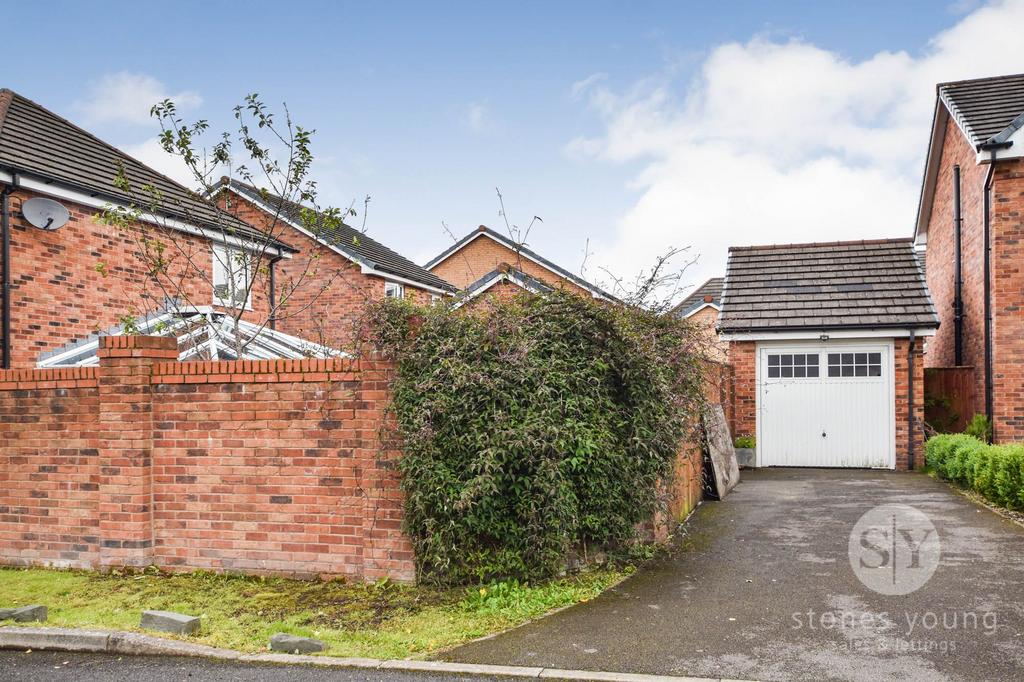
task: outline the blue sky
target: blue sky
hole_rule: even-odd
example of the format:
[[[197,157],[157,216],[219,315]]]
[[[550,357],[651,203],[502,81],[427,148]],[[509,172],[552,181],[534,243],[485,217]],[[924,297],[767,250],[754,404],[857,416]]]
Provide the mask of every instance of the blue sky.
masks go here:
[[[248,92],[258,91],[269,103],[287,102],[296,121],[316,129],[317,176],[324,199],[340,205],[371,194],[370,234],[421,262],[448,245],[442,220],[459,236],[481,223],[499,226],[494,188],[501,187],[512,220],[525,223],[538,214],[545,222],[531,234],[530,246],[576,271],[589,238],[592,279],[599,264],[629,275],[666,247],[691,245],[700,258],[687,280],[691,285],[722,271],[727,244],[910,235],[936,80],[1024,71],[1018,36],[1004,27],[1021,25],[1020,5],[893,2],[394,3],[20,3],[5,10],[8,64],[6,85],[159,167],[154,124],[143,115],[153,96],[176,95],[189,118],[208,118],[218,130],[231,127],[230,110]]]

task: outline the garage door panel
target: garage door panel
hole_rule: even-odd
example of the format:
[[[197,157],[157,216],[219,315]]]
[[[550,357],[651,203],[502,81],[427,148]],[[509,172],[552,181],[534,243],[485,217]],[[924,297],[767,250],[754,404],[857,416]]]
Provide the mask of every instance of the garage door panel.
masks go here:
[[[891,349],[887,344],[828,344],[761,347],[758,355],[759,369],[759,457],[762,463],[771,466],[868,467],[892,468],[893,435]]]

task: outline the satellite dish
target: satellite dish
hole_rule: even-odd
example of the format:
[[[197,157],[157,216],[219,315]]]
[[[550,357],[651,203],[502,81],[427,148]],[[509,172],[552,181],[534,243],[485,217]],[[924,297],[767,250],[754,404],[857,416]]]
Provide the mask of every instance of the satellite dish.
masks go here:
[[[26,200],[22,203],[21,212],[24,218],[31,224],[40,229],[51,231],[56,230],[66,224],[70,217],[68,209],[56,201],[47,198],[37,197]]]

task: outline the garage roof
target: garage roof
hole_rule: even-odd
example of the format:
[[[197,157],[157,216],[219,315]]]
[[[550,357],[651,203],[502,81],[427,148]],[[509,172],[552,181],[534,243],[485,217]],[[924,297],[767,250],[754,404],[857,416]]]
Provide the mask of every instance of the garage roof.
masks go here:
[[[910,239],[882,240],[739,247],[730,248],[719,326],[723,333],[800,330],[911,328],[938,328],[939,322]]]

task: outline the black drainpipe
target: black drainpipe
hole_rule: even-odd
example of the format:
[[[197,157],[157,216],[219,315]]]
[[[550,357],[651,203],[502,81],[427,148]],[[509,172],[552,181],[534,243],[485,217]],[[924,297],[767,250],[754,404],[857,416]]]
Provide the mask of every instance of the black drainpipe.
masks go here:
[[[270,307],[269,312],[269,326],[271,330],[276,330],[276,270],[275,265],[281,259],[280,255],[270,260],[269,265],[269,303]]]
[[[11,369],[11,302],[12,280],[10,260],[10,195],[17,186],[18,182],[18,175],[12,175],[12,181],[6,185],[0,194],[0,231],[2,231],[2,254],[0,254],[0,265],[3,271],[2,293],[3,293],[2,308],[0,315],[2,319],[2,327],[0,331],[3,337],[2,348],[2,357],[0,357],[0,369]]]
[[[983,230],[984,274],[983,278],[984,322],[984,364],[985,386],[985,415],[991,427],[993,441],[995,434],[993,399],[992,317],[991,298],[991,202],[991,193],[994,177],[997,150],[1011,147],[1011,142],[1000,143],[986,143],[979,146],[979,150],[990,152],[990,161],[983,189]]]
[[[915,420],[914,413],[915,407],[914,400],[915,344],[915,329],[909,330],[908,356],[908,395],[907,430],[908,470],[914,470],[915,466]]]
[[[961,235],[962,220],[961,211],[961,174],[960,167],[957,163],[953,169],[954,253],[954,343],[955,366],[963,366],[963,327],[962,270]]]

